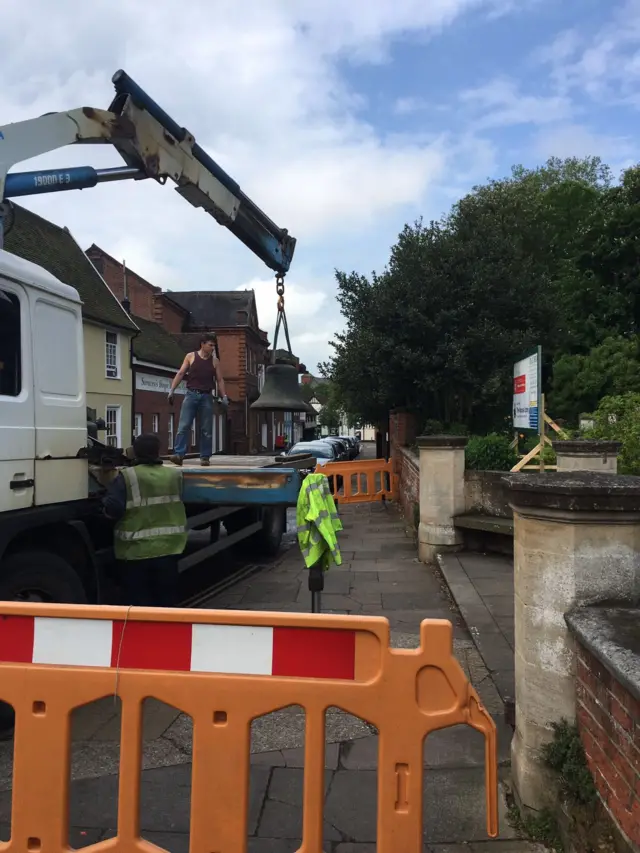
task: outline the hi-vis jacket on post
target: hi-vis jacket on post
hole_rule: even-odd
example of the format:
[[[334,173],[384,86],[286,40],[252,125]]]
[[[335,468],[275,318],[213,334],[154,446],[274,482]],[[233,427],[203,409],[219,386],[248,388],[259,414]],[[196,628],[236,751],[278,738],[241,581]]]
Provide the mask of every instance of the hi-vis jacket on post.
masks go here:
[[[323,570],[328,570],[332,561],[340,565],[342,560],[336,534],[343,529],[329,486],[326,475],[313,473],[307,476],[303,483],[298,497],[296,519],[298,540],[307,568],[322,560]]]
[[[181,554],[187,542],[186,512],[182,500],[182,473],[179,469],[161,465],[142,464],[123,469],[121,473],[126,484],[126,513],[116,524],[114,532],[116,559],[129,561]]]

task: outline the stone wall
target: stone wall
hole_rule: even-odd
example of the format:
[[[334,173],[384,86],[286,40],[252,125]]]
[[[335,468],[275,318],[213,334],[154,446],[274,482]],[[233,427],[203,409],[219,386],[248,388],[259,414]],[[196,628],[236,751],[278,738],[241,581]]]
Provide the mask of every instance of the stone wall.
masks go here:
[[[637,633],[636,627],[640,612],[636,609],[615,609],[585,608],[581,613],[576,612],[567,619],[576,637],[576,714],[580,735],[595,784],[602,802],[617,826],[636,849],[640,847],[640,693],[637,677],[640,667],[640,655],[624,641],[626,626],[631,629],[630,637]]]
[[[502,480],[506,472],[498,471],[465,471],[464,478],[465,512],[485,515],[502,518],[512,518],[513,514],[509,504],[507,491]],[[415,524],[417,511],[415,507],[419,500],[420,475],[419,470],[419,456],[412,450],[399,444],[397,440],[393,443],[395,466],[395,470],[399,477],[399,485],[400,499],[405,517],[411,524]]]
[[[513,514],[509,504],[508,495],[502,479],[507,472],[501,471],[489,471],[465,470],[465,513],[478,513],[505,518],[511,518]]]
[[[396,469],[399,476],[399,497],[406,520],[413,526],[417,527],[418,519],[419,489],[419,456],[408,448],[399,447],[396,452]]]

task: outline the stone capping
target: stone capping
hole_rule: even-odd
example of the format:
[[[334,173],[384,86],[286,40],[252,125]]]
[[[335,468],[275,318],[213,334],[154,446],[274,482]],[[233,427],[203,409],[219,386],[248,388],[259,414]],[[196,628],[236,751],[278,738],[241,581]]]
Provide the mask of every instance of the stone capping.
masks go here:
[[[504,476],[503,481],[510,494],[510,502],[515,507],[560,510],[572,512],[602,512],[635,513],[640,512],[640,477],[576,471],[570,472],[513,473]]]
[[[636,700],[640,700],[640,633],[637,628],[640,623],[640,607],[599,605],[576,608],[565,614],[565,621],[572,634]]]
[[[419,448],[434,449],[464,449],[469,439],[465,436],[435,435],[419,435],[416,440]]]
[[[401,446],[397,448],[399,453],[403,455],[407,459],[408,463],[412,465],[417,469],[419,468],[419,455],[413,452],[410,447]]]
[[[622,448],[622,442],[610,440],[584,439],[577,439],[573,440],[558,440],[551,442],[555,452],[564,456],[578,457],[591,456],[617,456]]]

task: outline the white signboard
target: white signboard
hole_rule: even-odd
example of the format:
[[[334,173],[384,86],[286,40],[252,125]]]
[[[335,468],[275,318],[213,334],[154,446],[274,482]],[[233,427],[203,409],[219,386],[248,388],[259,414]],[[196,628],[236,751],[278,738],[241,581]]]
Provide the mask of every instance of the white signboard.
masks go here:
[[[172,379],[166,377],[143,373],[136,372],[136,390],[158,392],[166,395],[169,393]],[[174,391],[175,394],[186,394],[186,386],[183,381]]]
[[[513,425],[515,429],[526,429],[539,431],[540,400],[540,371],[541,349],[539,346],[534,353],[515,363],[513,375]]]

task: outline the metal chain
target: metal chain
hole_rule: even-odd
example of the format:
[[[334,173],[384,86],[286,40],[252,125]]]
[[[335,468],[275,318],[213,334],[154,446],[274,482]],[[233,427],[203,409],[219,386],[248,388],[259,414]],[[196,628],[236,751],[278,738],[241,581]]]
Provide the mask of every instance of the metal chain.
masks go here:
[[[283,326],[289,353],[293,356],[290,339],[287,320],[285,312],[284,301],[284,291],[285,293],[284,276],[281,274],[276,274],[276,291],[278,298],[277,306],[278,314],[276,323],[272,353],[272,363],[275,364],[278,335],[281,325]]]
[[[284,277],[280,274],[276,274],[276,292],[278,296],[277,308],[279,313],[284,313],[284,291],[285,293]]]

